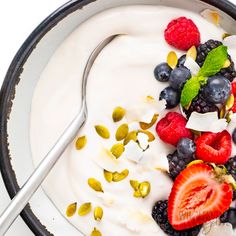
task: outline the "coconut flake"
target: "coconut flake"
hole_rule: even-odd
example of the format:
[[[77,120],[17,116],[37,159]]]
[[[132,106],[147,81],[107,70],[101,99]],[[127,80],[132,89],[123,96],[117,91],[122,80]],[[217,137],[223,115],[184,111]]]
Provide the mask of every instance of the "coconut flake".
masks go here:
[[[207,132],[213,132],[215,133],[220,132],[226,129],[228,124],[226,120],[227,119],[218,119],[218,115],[217,112],[211,112],[200,114],[202,113],[192,112],[190,117],[187,123],[186,128],[192,129],[198,131]]]
[[[138,141],[140,147],[144,150],[146,150],[149,145],[149,140],[148,142],[149,138],[146,134],[142,133],[138,133],[137,137],[137,141]]]
[[[138,144],[139,143],[137,143],[132,140],[125,146],[125,150],[123,154],[126,158],[134,162],[139,163],[143,156],[143,151]]]
[[[184,66],[188,68],[190,71],[192,75],[194,75],[198,74],[198,73],[200,69],[199,65],[197,64],[195,60],[192,60],[194,59],[190,57],[186,57],[186,62],[185,60]]]
[[[140,127],[139,122],[132,122],[128,124],[129,130],[129,132],[134,131],[136,131],[140,129]]]

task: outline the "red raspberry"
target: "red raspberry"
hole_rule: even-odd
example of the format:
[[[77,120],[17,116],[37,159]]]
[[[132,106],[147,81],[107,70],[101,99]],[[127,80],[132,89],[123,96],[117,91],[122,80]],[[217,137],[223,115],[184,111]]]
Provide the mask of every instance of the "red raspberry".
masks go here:
[[[235,96],[236,94],[236,82],[232,82],[231,84],[232,88],[232,92]]]
[[[234,96],[234,104],[232,108],[230,110],[234,113],[236,113],[236,82],[232,82],[231,84],[232,88],[232,92]]]
[[[167,43],[173,46],[178,49],[184,50],[188,50],[191,46],[198,46],[200,43],[200,33],[197,27],[191,19],[187,19],[186,17],[180,17],[176,19],[175,19],[170,22],[165,30],[165,39]]]
[[[181,138],[188,138],[193,139],[193,135],[190,130],[185,127],[187,122],[187,120],[180,114],[176,112],[169,112],[167,115],[158,122],[156,127],[156,131],[161,140],[165,142],[173,145],[176,146],[178,142]]]
[[[231,136],[228,132],[228,131],[224,130],[224,131],[217,133],[215,133],[207,132],[200,136],[196,141],[196,157],[206,162],[212,162],[218,164],[224,164],[230,158],[232,147]]]

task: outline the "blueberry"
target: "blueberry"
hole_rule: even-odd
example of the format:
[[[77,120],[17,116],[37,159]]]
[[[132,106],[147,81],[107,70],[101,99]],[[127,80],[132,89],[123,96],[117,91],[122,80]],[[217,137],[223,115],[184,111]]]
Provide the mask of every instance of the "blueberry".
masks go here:
[[[178,143],[177,146],[177,151],[179,155],[180,156],[184,156],[188,157],[193,156],[194,152],[195,154],[196,148],[196,144],[191,139],[187,138],[181,138]]]
[[[232,139],[235,145],[236,143],[236,127],[233,131],[232,135]]]
[[[169,80],[170,74],[172,70],[172,68],[166,63],[162,63],[158,65],[157,65],[154,71],[154,75],[157,80],[161,82],[165,82]]]
[[[208,80],[207,84],[204,88],[203,91],[207,101],[211,102],[215,104],[222,104],[226,102],[226,101],[229,97],[231,93],[231,84],[229,80],[224,77],[220,75],[216,75],[216,76],[209,77]]]
[[[178,105],[180,101],[180,93],[176,90],[171,87],[168,87],[164,89],[160,94],[160,95],[159,99],[162,100],[162,99],[166,100],[166,108],[169,109],[176,107]]]
[[[228,210],[221,215],[220,218],[221,223],[226,223],[228,222],[232,224],[234,230],[236,227],[236,209],[232,207],[230,207],[229,210]]]
[[[190,70],[185,67],[178,67],[171,71],[169,82],[172,88],[181,90],[183,87],[185,83],[189,78],[190,80],[191,75]]]
[[[181,56],[178,60],[177,66],[179,67],[184,66],[184,64],[186,60],[186,54],[185,54]]]

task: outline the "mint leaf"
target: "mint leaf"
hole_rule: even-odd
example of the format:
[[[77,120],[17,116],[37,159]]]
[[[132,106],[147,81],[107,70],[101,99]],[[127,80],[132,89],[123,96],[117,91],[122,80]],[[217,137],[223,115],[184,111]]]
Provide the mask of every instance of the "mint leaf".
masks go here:
[[[181,96],[180,102],[182,106],[183,107],[187,106],[198,94],[201,86],[202,85],[206,84],[207,80],[207,79],[202,76],[198,77],[193,77],[186,82],[182,91]]]
[[[221,45],[214,49],[209,52],[202,67],[201,68],[197,76],[202,76],[207,77],[212,76],[219,72],[222,68],[224,64],[228,57],[227,51],[227,47],[223,45]]]

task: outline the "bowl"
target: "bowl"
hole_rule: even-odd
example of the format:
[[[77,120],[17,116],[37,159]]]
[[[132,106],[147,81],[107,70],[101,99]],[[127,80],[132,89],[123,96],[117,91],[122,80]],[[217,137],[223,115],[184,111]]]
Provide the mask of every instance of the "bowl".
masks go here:
[[[90,17],[106,9],[121,6],[138,4],[155,5],[163,5],[177,7],[193,11],[198,13],[207,8],[219,11],[222,17],[221,25],[227,31],[235,33],[236,6],[225,0],[179,0],[177,5],[175,0],[104,0],[74,0],[67,3],[55,11],[38,26],[26,40],[15,56],[8,70],[1,90],[0,101],[0,111],[1,115],[0,120],[1,127],[0,132],[1,137],[0,150],[0,166],[3,178],[8,192],[12,199],[21,186],[32,172],[34,168],[32,161],[29,133],[31,105],[33,93],[41,73],[54,52],[59,46],[77,26]],[[41,187],[35,194],[21,214],[21,216],[35,235],[43,236],[50,235],[83,235],[60,214],[56,207]]]

